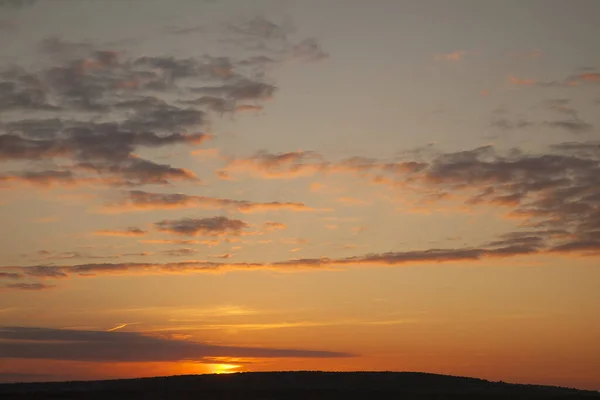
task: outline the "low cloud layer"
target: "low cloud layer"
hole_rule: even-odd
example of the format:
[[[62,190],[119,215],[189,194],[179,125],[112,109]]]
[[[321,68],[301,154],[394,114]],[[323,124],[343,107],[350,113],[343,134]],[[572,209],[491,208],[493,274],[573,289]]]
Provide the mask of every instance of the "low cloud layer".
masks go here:
[[[307,350],[226,346],[152,336],[136,332],[110,331],[93,331],[24,327],[0,327],[0,358],[9,358],[44,359],[93,362],[153,362],[202,361],[207,358],[214,357],[297,358],[324,358],[351,357],[351,354],[335,352]]]

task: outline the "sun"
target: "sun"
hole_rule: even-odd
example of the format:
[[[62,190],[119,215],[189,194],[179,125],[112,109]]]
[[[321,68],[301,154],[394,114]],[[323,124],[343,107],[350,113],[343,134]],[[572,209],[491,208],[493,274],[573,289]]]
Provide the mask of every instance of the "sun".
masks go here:
[[[223,374],[234,373],[236,369],[240,368],[240,365],[230,364],[212,364],[213,370],[214,373],[219,374]]]

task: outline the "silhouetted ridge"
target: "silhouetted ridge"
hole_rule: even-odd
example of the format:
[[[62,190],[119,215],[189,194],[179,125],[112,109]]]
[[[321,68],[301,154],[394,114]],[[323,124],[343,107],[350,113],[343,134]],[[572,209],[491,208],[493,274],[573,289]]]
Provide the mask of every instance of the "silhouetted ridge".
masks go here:
[[[600,398],[600,393],[558,387],[531,385],[517,385],[472,378],[409,372],[253,372],[219,375],[195,375],[103,381],[7,384],[0,385],[0,397],[14,399],[124,399],[314,399],[371,399],[376,400],[392,398],[413,399],[559,399]]]

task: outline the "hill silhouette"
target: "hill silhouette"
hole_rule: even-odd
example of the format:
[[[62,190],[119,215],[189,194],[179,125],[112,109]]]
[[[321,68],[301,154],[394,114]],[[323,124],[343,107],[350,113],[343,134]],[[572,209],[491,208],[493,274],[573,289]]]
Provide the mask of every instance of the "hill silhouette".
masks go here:
[[[20,383],[0,385],[0,398],[13,399],[100,399],[104,400],[137,399],[247,399],[251,400],[268,399],[422,399],[561,399],[600,398],[600,393],[596,392],[549,386],[510,384],[499,382],[492,382],[480,379],[411,372],[248,372],[220,375],[197,375],[82,382]]]

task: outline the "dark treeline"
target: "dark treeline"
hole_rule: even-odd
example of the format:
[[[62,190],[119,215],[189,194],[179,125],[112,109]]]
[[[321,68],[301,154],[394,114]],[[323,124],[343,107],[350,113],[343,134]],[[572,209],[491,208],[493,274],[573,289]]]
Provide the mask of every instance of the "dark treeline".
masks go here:
[[[600,393],[559,387],[509,384],[478,379],[419,373],[367,372],[339,373],[331,372],[272,372],[268,373],[240,373],[225,375],[195,375],[124,380],[78,382],[0,384],[0,398],[13,399],[100,399],[104,400],[137,399],[244,399],[250,400],[285,399],[393,399],[559,399],[600,398]]]

